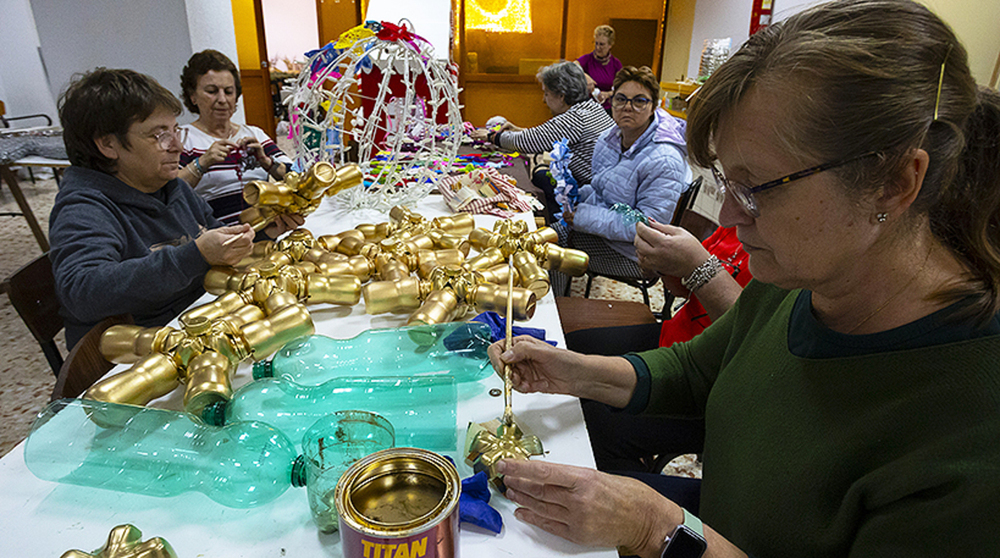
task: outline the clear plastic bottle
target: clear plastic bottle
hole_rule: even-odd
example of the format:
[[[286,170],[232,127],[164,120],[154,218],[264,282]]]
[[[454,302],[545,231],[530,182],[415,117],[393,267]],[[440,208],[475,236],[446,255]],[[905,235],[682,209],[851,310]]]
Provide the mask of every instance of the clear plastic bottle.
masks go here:
[[[219,402],[205,408],[202,417],[206,423],[218,425],[241,421],[260,421],[275,427],[293,440],[301,440],[305,431],[322,416],[344,410],[363,410],[381,415],[394,426],[396,446],[415,447],[436,451],[457,451],[457,385],[451,376],[438,376],[368,378],[360,377],[337,378],[317,386],[305,386],[279,378],[270,378],[249,383],[236,391],[229,402]]]
[[[477,322],[452,322],[440,324],[369,330],[349,339],[335,339],[317,334],[291,342],[278,351],[271,361],[262,361],[254,364],[253,373],[255,379],[272,377],[281,378],[303,385],[318,385],[336,377],[353,376],[379,377],[384,376],[413,376],[442,374],[454,377],[457,382],[477,381],[491,374],[487,350],[491,340],[490,326]]]
[[[285,492],[290,485],[303,486],[305,482],[303,458],[297,456],[294,445],[285,434],[262,422],[235,422],[224,427],[207,426],[180,412],[82,399],[64,399],[50,403],[37,417],[25,445],[24,456],[27,467],[36,476],[44,480],[160,497],[172,497],[191,490],[201,492],[220,504],[235,508],[250,508],[270,502]]]

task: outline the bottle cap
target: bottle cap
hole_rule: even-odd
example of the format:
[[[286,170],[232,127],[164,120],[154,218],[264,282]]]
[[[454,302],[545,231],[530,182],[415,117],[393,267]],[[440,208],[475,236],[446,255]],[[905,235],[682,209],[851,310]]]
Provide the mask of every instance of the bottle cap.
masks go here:
[[[225,426],[225,413],[227,402],[225,401],[216,401],[204,407],[201,413],[201,417],[204,423],[214,426]]]
[[[271,361],[267,360],[263,360],[254,363],[252,369],[252,375],[254,380],[258,380],[273,377],[273,365]]]

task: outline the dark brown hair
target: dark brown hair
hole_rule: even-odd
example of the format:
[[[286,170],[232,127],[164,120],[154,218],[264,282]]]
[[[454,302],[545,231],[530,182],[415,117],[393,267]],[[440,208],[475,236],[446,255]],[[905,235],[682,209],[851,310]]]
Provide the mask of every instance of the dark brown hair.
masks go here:
[[[199,108],[192,102],[191,98],[197,87],[198,79],[210,71],[228,71],[233,75],[237,100],[241,96],[242,90],[239,71],[233,62],[225,55],[218,51],[209,49],[193,54],[183,69],[180,77],[181,81],[181,97],[186,108],[193,114],[199,114]]]
[[[132,124],[146,120],[157,109],[164,108],[179,116],[183,107],[173,94],[149,76],[128,69],[109,69],[100,67],[86,73],[75,75],[70,84],[59,98],[59,114],[63,132],[63,138],[69,160],[74,165],[113,174],[116,169],[116,161],[103,156],[94,140],[112,133],[125,148],[131,147],[127,135]]]
[[[784,148],[807,164],[841,160],[875,151],[881,157],[865,157],[833,171],[856,198],[895,188],[912,150],[924,149],[931,159],[920,193],[910,209],[912,216],[928,216],[932,233],[971,271],[969,279],[961,285],[938,295],[947,300],[969,297],[976,302],[967,310],[984,323],[1000,309],[1000,94],[977,87],[968,67],[966,51],[950,28],[924,5],[908,0],[841,0],[815,6],[756,33],[716,71],[695,96],[688,112],[688,144],[693,160],[704,167],[715,163],[713,140],[721,121],[755,87],[785,99],[789,117],[775,123]],[[943,79],[938,101],[938,79]]]
[[[632,80],[647,89],[651,99],[655,102],[659,100],[660,90],[659,82],[649,67],[645,66],[638,68],[631,66],[627,66],[619,70],[615,76],[612,89],[615,93],[621,85]]]

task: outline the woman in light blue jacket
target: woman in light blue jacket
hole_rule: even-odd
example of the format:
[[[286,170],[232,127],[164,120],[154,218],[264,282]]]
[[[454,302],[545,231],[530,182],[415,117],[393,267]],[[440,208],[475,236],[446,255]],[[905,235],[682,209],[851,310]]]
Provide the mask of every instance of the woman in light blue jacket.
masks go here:
[[[619,71],[615,78],[612,99],[612,115],[617,125],[602,133],[596,143],[592,163],[593,178],[591,184],[581,187],[579,204],[572,210],[564,208],[563,215],[568,227],[556,224],[561,243],[590,253],[590,269],[601,274],[640,278],[646,274],[638,265],[634,245],[635,227],[610,208],[617,203],[624,204],[657,221],[670,223],[679,197],[691,181],[691,172],[686,161],[685,122],[671,116],[657,106],[659,83],[648,67],[637,68],[629,66]],[[558,294],[564,294],[566,277],[556,273],[553,277],[553,289]]]

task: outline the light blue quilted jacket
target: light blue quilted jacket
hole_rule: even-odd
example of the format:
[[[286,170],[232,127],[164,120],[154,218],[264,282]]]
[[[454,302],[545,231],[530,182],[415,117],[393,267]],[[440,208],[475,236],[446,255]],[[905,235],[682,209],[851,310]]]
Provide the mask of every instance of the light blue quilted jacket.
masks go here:
[[[670,223],[679,197],[691,181],[692,175],[687,163],[687,149],[684,137],[687,122],[674,118],[662,109],[656,109],[653,121],[640,138],[625,152],[621,152],[621,135],[617,125],[602,133],[596,144],[592,162],[592,184],[582,186],[573,219],[573,229],[606,238],[614,249],[632,260],[637,260],[634,246],[635,226],[628,223],[609,208],[616,203],[623,203],[662,223]]]

